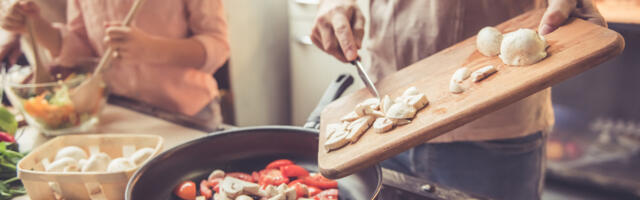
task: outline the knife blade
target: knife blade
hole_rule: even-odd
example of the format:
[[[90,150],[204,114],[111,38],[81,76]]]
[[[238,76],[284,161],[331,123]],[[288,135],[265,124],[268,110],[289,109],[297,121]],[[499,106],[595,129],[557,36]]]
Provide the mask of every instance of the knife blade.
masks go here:
[[[352,64],[357,67],[358,74],[360,78],[364,83],[364,84],[371,94],[375,95],[376,98],[380,99],[379,93],[378,92],[374,84],[369,77],[365,71],[364,68],[361,63],[359,58],[351,62],[351,64]]]

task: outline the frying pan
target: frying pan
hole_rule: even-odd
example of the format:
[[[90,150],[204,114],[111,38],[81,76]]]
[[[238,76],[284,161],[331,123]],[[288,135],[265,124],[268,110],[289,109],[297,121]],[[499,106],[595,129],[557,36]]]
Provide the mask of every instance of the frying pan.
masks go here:
[[[354,81],[350,75],[342,74],[334,81],[325,92],[317,106],[310,116],[304,128],[292,126],[265,126],[237,129],[219,132],[193,140],[175,147],[166,151],[149,161],[134,173],[127,186],[125,196],[126,200],[151,199],[177,199],[172,193],[174,187],[182,181],[193,180],[197,183],[201,180],[206,178],[212,170],[217,169],[228,171],[251,172],[264,168],[271,161],[284,158],[289,159],[311,171],[317,172],[318,128],[321,110],[329,103],[340,96]],[[346,200],[376,199],[380,191],[382,181],[381,168],[376,165],[362,170],[355,174],[338,179],[339,199]]]

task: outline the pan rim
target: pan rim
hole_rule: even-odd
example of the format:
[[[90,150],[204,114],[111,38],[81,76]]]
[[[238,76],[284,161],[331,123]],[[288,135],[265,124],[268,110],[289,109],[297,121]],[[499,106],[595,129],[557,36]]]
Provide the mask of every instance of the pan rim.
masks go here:
[[[140,177],[142,172],[145,171],[161,158],[166,156],[171,153],[188,147],[206,138],[223,136],[229,134],[247,134],[248,132],[263,131],[280,131],[284,130],[291,131],[298,131],[305,134],[312,134],[319,138],[319,130],[310,128],[306,128],[294,126],[278,125],[268,125],[266,126],[257,126],[238,128],[216,132],[209,133],[201,137],[195,138],[166,150],[157,155],[152,159],[148,161],[136,171],[133,174],[127,183],[125,193],[125,199],[128,200],[132,199],[132,189],[133,187]],[[381,167],[377,164],[369,167],[373,167],[378,175],[377,179],[377,184],[374,192],[371,197],[371,200],[377,199],[381,191],[382,183],[382,174]]]

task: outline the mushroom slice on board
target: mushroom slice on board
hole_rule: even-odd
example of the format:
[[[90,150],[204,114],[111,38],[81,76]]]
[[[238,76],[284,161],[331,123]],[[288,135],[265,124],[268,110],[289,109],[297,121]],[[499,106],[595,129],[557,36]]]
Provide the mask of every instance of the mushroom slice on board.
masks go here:
[[[378,132],[379,133],[383,133],[388,131],[392,129],[394,124],[393,120],[387,118],[381,117],[379,118],[378,118],[374,121],[373,126],[374,131]]]
[[[359,139],[361,135],[365,133],[367,129],[371,126],[375,118],[371,116],[365,116],[353,122],[348,126],[349,132],[349,133],[346,138],[347,140],[351,142],[355,142]]]
[[[360,116],[354,111],[353,111],[349,113],[344,116],[339,120],[342,122],[351,122],[359,118]]]
[[[390,107],[388,112],[386,113],[386,117],[392,119],[409,119],[414,117],[417,111],[414,107],[403,102],[397,102]]]
[[[493,65],[489,65],[487,66],[486,66],[473,72],[471,76],[473,82],[478,82],[488,77],[494,73],[498,71],[497,70]]]
[[[329,151],[335,149],[337,149],[345,145],[350,141],[346,139],[346,136],[350,133],[345,129],[337,129],[325,142],[324,147]]]
[[[356,113],[360,116],[365,116],[372,113],[374,110],[378,110],[379,109],[380,101],[376,98],[369,98],[360,103],[356,105],[355,109],[355,113]]]
[[[380,106],[382,112],[385,113],[387,112],[390,106],[394,103],[388,95],[386,95],[382,98]]]
[[[419,110],[425,107],[429,102],[425,94],[417,94],[417,95],[407,96],[403,96],[398,99],[400,103],[401,102],[404,103],[413,107],[417,110]]]

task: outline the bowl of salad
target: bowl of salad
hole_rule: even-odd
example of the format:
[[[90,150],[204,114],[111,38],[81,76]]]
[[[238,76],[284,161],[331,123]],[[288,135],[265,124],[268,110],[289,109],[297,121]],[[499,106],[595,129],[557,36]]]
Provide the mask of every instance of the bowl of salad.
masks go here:
[[[30,83],[30,75],[24,76],[26,70],[23,68],[18,70],[12,70],[7,73],[7,77],[5,81],[5,92],[13,106],[20,110],[28,124],[37,128],[45,135],[49,136],[53,136],[85,132],[90,130],[98,121],[99,115],[106,103],[107,97],[107,91],[104,83],[100,80],[100,84],[94,88],[94,92],[89,99],[80,101],[74,100],[74,89],[91,77],[91,73],[74,73],[56,74],[55,81],[43,83]],[[81,101],[84,105],[74,105]]]

